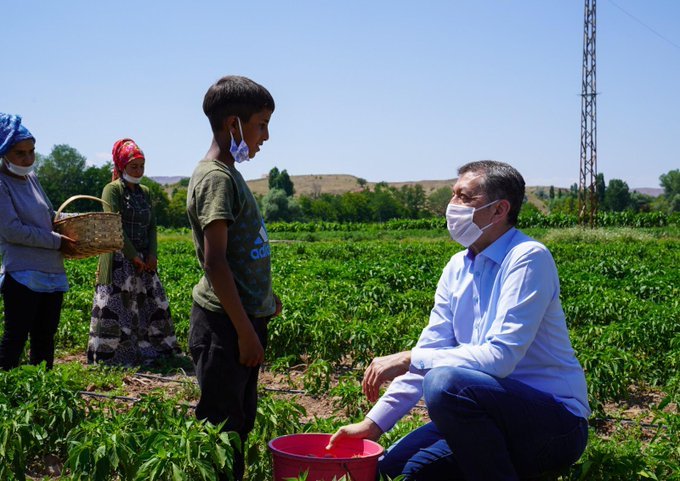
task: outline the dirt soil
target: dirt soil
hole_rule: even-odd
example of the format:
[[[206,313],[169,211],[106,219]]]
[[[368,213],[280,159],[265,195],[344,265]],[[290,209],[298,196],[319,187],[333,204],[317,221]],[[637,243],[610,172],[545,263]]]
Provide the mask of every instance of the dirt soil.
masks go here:
[[[140,369],[135,373],[131,372],[123,378],[124,392],[118,395],[122,400],[129,397],[130,403],[144,395],[154,392],[163,392],[171,397],[178,394],[194,407],[200,394],[190,358],[180,361],[181,367],[169,373],[163,373],[156,369]],[[334,398],[329,395],[323,396],[312,396],[305,393],[302,380],[305,371],[303,365],[291,368],[284,374],[271,371],[266,366],[260,371],[259,382],[262,391],[286,399],[292,400],[303,407],[308,415],[300,421],[307,422],[315,417],[324,418],[333,416],[340,419],[345,419],[344,413],[335,406]],[[631,385],[629,400],[605,404],[604,409],[606,414],[604,419],[592,419],[591,423],[601,435],[606,435],[622,424],[639,423],[643,428],[652,429],[653,417],[651,407],[660,403],[666,395],[662,392],[641,389]],[[86,363],[85,355],[73,355],[60,358],[57,362],[76,362]],[[421,404],[415,408],[422,414],[426,414],[426,408]],[[664,409],[672,413],[677,407],[671,403]],[[331,387],[337,384],[338,376],[332,376]],[[94,388],[89,388],[90,393],[108,395],[104,392],[95,392]]]

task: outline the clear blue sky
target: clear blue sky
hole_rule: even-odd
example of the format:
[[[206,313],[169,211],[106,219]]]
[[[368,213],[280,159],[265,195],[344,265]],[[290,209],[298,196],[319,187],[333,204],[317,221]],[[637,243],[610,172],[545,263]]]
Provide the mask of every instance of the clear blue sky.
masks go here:
[[[247,179],[259,178],[275,166],[292,174],[352,174],[373,182],[454,178],[459,165],[471,160],[494,159],[511,163],[523,173],[529,185],[567,186],[578,182],[580,146],[580,103],[583,38],[583,2],[579,0],[371,0],[161,1],[24,0],[2,2],[2,67],[0,77],[0,111],[20,114],[38,141],[37,151],[47,155],[54,144],[71,144],[95,166],[109,160],[112,143],[120,137],[133,137],[147,154],[147,176],[189,176],[196,162],[206,153],[212,136],[200,105],[209,85],[224,74],[243,74],[268,87],[278,104],[270,126],[271,137],[259,154],[241,169]],[[680,166],[680,0],[599,0],[597,26],[598,171],[610,178],[624,179],[630,187],[659,187],[659,175]]]

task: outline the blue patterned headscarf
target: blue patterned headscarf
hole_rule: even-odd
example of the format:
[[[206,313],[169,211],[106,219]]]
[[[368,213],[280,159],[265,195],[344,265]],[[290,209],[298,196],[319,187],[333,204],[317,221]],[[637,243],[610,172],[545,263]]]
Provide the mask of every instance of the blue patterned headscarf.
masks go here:
[[[18,142],[29,139],[35,139],[28,129],[21,124],[21,117],[17,115],[13,115],[2,113],[0,113],[0,156],[2,156],[6,153]]]

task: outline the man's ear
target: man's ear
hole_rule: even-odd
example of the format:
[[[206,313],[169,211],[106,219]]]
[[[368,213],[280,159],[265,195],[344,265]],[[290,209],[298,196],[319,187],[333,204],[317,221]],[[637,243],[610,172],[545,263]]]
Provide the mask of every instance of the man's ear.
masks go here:
[[[496,214],[501,216],[507,220],[511,207],[511,205],[509,201],[505,199],[501,199],[496,205],[497,210]]]

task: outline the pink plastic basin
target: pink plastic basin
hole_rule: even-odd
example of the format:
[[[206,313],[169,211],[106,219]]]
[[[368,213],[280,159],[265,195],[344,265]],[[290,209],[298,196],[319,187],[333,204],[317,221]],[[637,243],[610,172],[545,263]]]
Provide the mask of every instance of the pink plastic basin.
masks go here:
[[[327,481],[338,480],[344,475],[348,481],[375,481],[377,470],[378,457],[383,453],[383,447],[373,441],[362,439],[340,439],[331,450],[326,450],[331,434],[304,433],[282,436],[271,440],[268,445],[272,453],[273,461],[273,481],[283,481],[289,478],[296,478],[308,471],[307,481]]]

